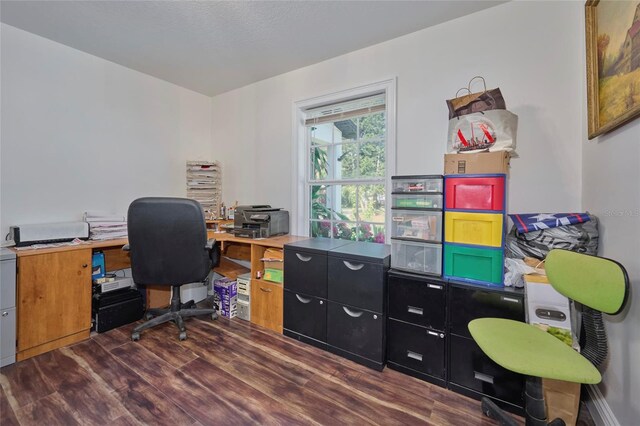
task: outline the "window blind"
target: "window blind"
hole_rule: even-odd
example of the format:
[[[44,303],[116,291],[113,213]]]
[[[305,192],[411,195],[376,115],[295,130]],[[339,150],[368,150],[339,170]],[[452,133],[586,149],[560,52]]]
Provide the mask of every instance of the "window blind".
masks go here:
[[[339,103],[311,109],[305,112],[305,125],[310,126],[323,123],[339,121],[377,112],[385,111],[385,94],[380,94],[347,101]]]

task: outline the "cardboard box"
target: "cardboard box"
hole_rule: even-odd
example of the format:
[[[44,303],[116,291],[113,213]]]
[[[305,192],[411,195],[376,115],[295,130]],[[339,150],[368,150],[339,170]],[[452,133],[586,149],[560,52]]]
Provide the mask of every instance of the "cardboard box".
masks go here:
[[[234,318],[237,314],[237,281],[227,278],[223,278],[214,281],[214,292],[219,296],[218,310],[222,316],[229,318]]]
[[[505,151],[498,151],[494,152],[484,152],[456,154],[445,154],[444,163],[444,175],[459,174],[486,174],[501,173],[508,174],[509,170],[510,153]]]

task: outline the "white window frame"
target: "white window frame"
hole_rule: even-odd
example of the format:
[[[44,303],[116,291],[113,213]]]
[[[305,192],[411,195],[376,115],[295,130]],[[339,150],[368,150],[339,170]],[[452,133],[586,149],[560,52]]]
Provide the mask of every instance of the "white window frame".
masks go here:
[[[307,128],[305,124],[305,112],[310,109],[382,93],[384,92],[386,109],[385,115],[386,123],[385,170],[385,242],[389,242],[391,226],[391,212],[390,208],[391,196],[391,176],[396,175],[396,93],[397,79],[394,77],[389,79],[342,91],[298,101],[293,103],[292,154],[292,184],[291,188],[293,213],[291,218],[292,232],[298,235],[309,235],[310,200],[306,177],[310,176],[307,143]]]

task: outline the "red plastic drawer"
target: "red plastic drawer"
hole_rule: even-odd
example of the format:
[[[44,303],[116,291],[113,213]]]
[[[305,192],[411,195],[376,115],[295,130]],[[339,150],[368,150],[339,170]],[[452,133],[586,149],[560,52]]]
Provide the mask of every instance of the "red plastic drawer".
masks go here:
[[[486,176],[476,175],[474,176],[447,177],[445,180],[445,209],[451,209],[474,210],[499,211],[504,211],[505,191],[505,175],[488,175]]]

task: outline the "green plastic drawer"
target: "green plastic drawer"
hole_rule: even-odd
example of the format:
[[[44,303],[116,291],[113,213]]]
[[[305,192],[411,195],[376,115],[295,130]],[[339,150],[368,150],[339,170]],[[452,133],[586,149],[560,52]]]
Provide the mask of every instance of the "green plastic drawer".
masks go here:
[[[444,275],[448,278],[459,279],[472,282],[476,282],[497,285],[503,285],[503,249],[483,248],[472,247],[452,244],[445,244],[444,249]]]

